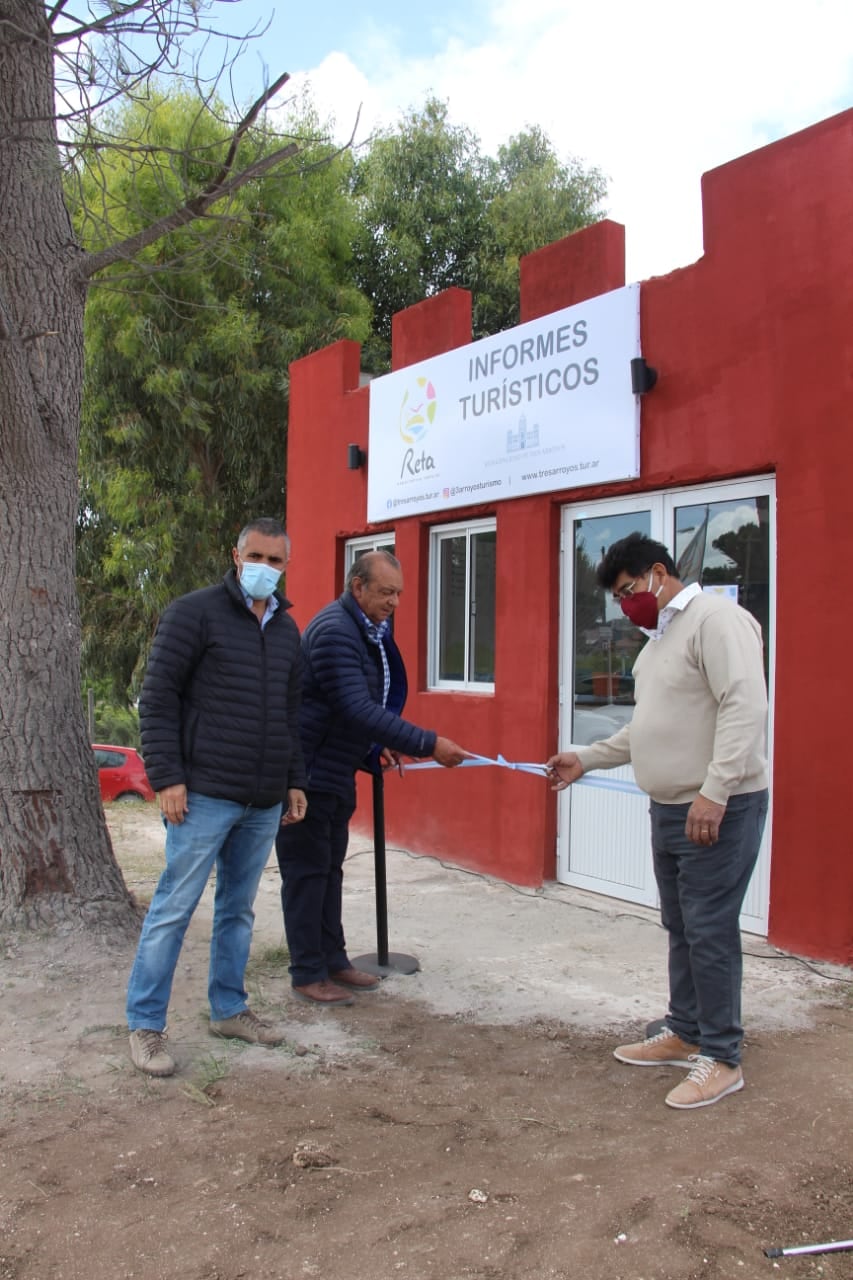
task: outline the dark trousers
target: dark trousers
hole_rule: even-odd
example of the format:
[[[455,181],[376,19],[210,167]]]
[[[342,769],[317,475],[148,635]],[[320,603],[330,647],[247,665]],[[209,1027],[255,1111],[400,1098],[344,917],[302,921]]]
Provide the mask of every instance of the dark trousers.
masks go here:
[[[738,916],[758,854],[768,807],[768,792],[764,790],[730,797],[717,843],[711,846],[694,845],[684,834],[689,805],[665,805],[652,801],[650,810],[654,868],[660,897],[662,922],[669,935],[669,972],[670,1000],[666,1024],[686,1042],[698,1044],[701,1054],[733,1066],[739,1064],[743,1032],[741,1020],[742,953]]]
[[[306,794],[308,803],[306,816],[301,823],[281,827],[276,838],[276,852],[282,881],[281,896],[285,930],[290,956],[291,985],[298,987],[326,979],[330,974],[349,967],[342,924],[342,895],[343,867],[348,841],[348,824],[355,805],[329,793],[308,790]]]

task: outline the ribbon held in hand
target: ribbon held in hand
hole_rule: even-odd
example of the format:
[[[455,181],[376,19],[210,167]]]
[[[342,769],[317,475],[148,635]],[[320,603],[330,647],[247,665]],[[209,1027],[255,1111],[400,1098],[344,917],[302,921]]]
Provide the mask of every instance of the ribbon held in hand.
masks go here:
[[[499,753],[495,759],[472,753],[469,757],[462,761],[456,768],[487,766],[492,766],[505,768],[516,771],[529,773],[544,777],[549,773],[546,764],[526,762],[512,762],[507,760]],[[435,760],[427,760],[405,765],[406,772],[417,769],[437,768],[442,767]]]

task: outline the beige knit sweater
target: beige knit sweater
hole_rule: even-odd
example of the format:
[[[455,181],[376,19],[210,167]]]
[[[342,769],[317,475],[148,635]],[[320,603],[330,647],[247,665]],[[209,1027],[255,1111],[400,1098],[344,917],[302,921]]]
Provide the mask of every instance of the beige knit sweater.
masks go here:
[[[634,665],[636,707],[631,721],[612,737],[577,750],[585,772],[632,763],[637,784],[655,800],[665,804],[691,803],[699,792],[713,802],[725,805],[730,795],[756,791],[767,786],[766,735],[767,702],[760,627],[748,611],[714,594],[695,595],[672,619],[662,637],[647,643]]]

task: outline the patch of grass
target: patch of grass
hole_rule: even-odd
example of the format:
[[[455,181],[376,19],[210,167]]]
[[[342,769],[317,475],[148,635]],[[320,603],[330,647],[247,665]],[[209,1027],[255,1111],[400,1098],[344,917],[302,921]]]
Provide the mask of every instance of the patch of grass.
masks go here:
[[[211,1053],[202,1058],[196,1066],[195,1075],[182,1087],[181,1092],[191,1100],[206,1106],[215,1106],[215,1096],[219,1082],[228,1076],[231,1068],[226,1058],[220,1058]]]
[[[260,948],[251,956],[246,969],[246,985],[251,994],[251,1004],[258,1010],[265,1010],[279,1001],[271,1002],[264,990],[266,982],[273,981],[277,984],[283,979],[288,980],[288,968],[290,961],[290,953],[285,943]]]
[[[117,1037],[124,1037],[127,1033],[126,1027],[122,1024],[94,1024],[89,1026],[84,1027],[80,1034],[80,1039],[89,1036],[105,1033]]]
[[[42,1088],[28,1094],[27,1101],[35,1104],[64,1107],[71,1096],[88,1097],[92,1091],[89,1085],[77,1076],[64,1075],[52,1085],[46,1085]]]
[[[266,947],[252,955],[248,963],[246,973],[251,977],[280,976],[287,972],[290,961],[290,953],[285,943]]]
[[[351,1049],[369,1052],[374,1052],[379,1050],[381,1046],[381,1042],[377,1039],[372,1037],[363,1037],[351,1043]]]

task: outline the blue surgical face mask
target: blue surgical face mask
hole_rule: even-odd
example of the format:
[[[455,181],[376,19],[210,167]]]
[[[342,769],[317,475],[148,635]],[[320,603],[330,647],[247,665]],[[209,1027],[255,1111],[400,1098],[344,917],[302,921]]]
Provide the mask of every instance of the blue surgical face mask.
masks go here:
[[[281,571],[265,563],[245,562],[241,561],[240,576],[240,582],[243,588],[253,600],[263,600],[268,598],[275,590],[281,577]]]

